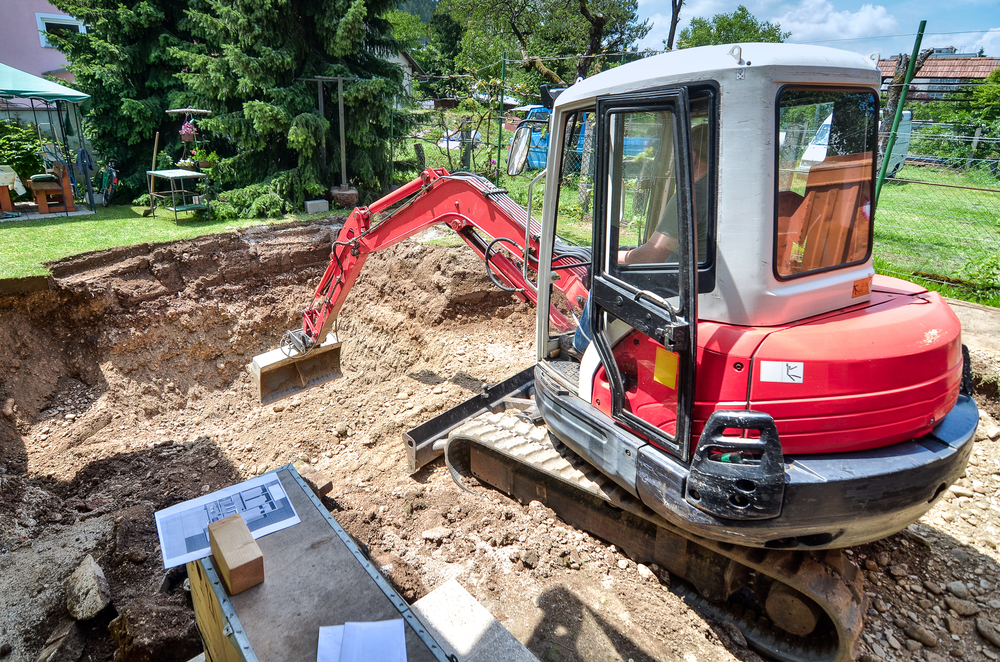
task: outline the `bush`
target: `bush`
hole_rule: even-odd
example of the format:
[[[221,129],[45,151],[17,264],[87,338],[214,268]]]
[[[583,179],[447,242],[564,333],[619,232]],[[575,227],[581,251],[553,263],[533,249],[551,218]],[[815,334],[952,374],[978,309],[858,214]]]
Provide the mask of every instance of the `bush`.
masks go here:
[[[271,182],[263,184],[253,184],[243,188],[231,190],[220,194],[212,204],[212,215],[219,220],[232,220],[240,218],[279,217],[285,213],[285,200],[275,189]]]
[[[8,120],[0,120],[0,163],[11,166],[23,181],[43,171],[43,164],[37,153],[40,147],[37,134],[32,126],[25,127],[16,122]]]

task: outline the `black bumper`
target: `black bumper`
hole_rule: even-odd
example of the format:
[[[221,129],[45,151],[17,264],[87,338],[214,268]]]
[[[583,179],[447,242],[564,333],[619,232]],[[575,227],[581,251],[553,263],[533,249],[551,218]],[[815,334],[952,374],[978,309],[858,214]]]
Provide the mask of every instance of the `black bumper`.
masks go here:
[[[869,451],[839,454],[784,456],[785,480],[780,513],[767,519],[744,520],[715,517],[692,506],[684,497],[690,467],[611,422],[602,412],[564,390],[538,366],[535,370],[536,401],[546,422],[556,437],[643,501],[652,510],[681,528],[711,539],[756,547],[821,549],[850,547],[880,539],[899,531],[920,518],[965,470],[979,418],[974,400],[961,394],[955,407],[928,436]]]

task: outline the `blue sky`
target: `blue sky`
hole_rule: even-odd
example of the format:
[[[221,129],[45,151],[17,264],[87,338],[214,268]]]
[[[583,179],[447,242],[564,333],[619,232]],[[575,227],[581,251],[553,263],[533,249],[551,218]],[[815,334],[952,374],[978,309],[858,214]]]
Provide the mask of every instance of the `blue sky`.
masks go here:
[[[910,53],[920,20],[927,20],[922,48],[955,46],[961,52],[976,52],[981,46],[987,55],[1000,57],[1000,2],[996,0],[913,0],[879,3],[863,3],[846,0],[747,0],[743,3],[756,18],[779,23],[783,31],[792,33],[789,42],[811,43],[854,51],[866,55],[877,52],[884,58],[901,52]],[[642,47],[660,48],[669,31],[670,0],[639,0],[639,16],[650,20],[653,27],[650,33],[641,43]],[[739,0],[685,0],[677,33],[695,17],[709,18],[717,13],[731,13],[740,4]]]

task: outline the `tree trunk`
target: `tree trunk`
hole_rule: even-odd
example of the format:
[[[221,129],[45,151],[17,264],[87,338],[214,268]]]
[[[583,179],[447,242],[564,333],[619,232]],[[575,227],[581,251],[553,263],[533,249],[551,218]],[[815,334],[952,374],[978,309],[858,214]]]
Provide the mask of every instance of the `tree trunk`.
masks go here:
[[[684,0],[671,0],[672,9],[671,20],[668,38],[666,45],[666,50],[672,50],[681,9],[683,5]]]

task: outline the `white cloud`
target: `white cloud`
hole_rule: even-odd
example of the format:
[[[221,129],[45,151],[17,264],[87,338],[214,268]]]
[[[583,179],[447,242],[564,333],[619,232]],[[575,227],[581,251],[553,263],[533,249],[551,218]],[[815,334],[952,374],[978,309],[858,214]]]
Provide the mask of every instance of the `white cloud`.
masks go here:
[[[800,42],[812,42],[843,39],[854,39],[891,34],[898,29],[898,21],[883,5],[864,4],[857,12],[843,11],[836,11],[832,3],[827,0],[802,0],[799,4],[780,16],[770,19],[779,23],[783,31],[792,33],[789,41]]]

